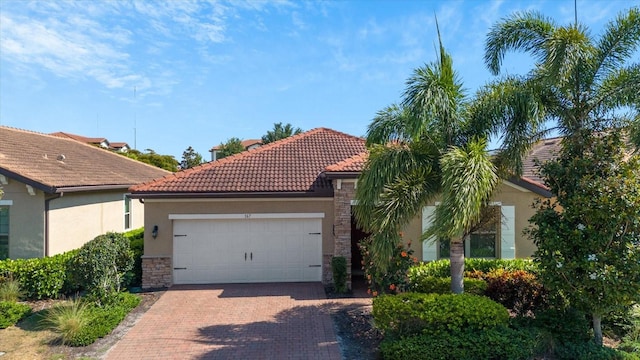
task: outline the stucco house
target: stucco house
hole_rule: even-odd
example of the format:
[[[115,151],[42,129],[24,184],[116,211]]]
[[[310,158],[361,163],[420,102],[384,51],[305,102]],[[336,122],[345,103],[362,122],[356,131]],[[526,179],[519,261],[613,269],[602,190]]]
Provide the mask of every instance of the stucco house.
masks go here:
[[[70,139],[2,126],[0,126],[0,185],[4,192],[0,205],[0,258],[30,258],[54,255],[79,247],[96,236],[109,231],[125,231],[143,226],[144,208],[140,202],[129,197],[128,190],[130,186],[164,176],[170,173],[101,148]]]
[[[251,150],[259,147],[263,145],[262,140],[260,139],[246,139],[241,141],[241,143],[242,147],[246,150]],[[219,154],[221,149],[221,145],[219,145],[212,147],[209,151],[211,154],[211,161],[215,161],[219,159]]]
[[[368,158],[364,139],[325,128],[318,128],[258,148],[180,172],[131,188],[131,197],[143,199],[145,208],[145,228],[157,230],[154,235],[145,231],[145,253],[143,257],[143,288],[164,287],[174,284],[310,281],[331,282],[330,260],[332,256],[345,256],[356,272],[360,266],[360,256],[356,244],[365,236],[354,223],[352,215],[357,178]],[[533,253],[534,245],[522,233],[534,211],[531,206],[535,198],[551,195],[535,176],[535,170],[527,159],[527,174],[522,178],[503,182],[493,201],[497,221],[477,231],[467,245],[468,256],[504,258],[527,257]],[[418,240],[436,203],[426,207],[406,226],[404,238],[413,241],[412,247],[420,260],[431,260],[446,256],[446,246]]]
[[[105,138],[99,137],[87,137],[79,135],[69,133],[65,132],[55,132],[48,134],[55,136],[74,140],[85,143],[120,152],[126,152],[130,150],[130,148],[128,144],[124,142],[111,142]]]

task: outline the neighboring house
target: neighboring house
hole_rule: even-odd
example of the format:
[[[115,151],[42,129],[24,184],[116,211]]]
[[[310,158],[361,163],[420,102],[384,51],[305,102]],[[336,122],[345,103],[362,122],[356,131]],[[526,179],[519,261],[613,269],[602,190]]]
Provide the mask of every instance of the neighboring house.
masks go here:
[[[64,132],[55,132],[48,134],[54,136],[71,139],[81,142],[102,147],[103,148],[112,150],[120,152],[126,152],[131,149],[128,144],[124,142],[110,142],[105,138],[97,138],[85,137],[80,135],[72,134]]]
[[[30,258],[54,255],[79,247],[96,236],[109,231],[121,232],[143,226],[143,204],[128,197],[128,188],[133,185],[171,174],[166,171],[76,140],[0,126],[0,184],[5,192],[0,202],[0,258]]]
[[[176,284],[303,281],[331,282],[330,258],[334,255],[347,257],[350,272],[360,269],[360,255],[356,244],[365,236],[354,224],[351,207],[357,206],[354,197],[358,177],[367,158],[364,139],[324,128],[319,128],[244,152],[130,188],[132,197],[143,199],[145,206],[145,229],[156,229],[154,237],[150,232],[145,232],[145,253],[143,257],[143,288],[170,286]],[[494,199],[495,220],[477,231],[467,245],[469,256],[508,258],[531,256],[535,246],[522,233],[534,211],[531,206],[535,198],[551,196],[548,191],[535,177],[504,181]],[[446,256],[447,246],[418,241],[435,206],[426,206],[404,230],[405,240],[413,240],[412,247],[420,260],[431,260]]]
[[[249,139],[245,140],[242,140],[241,143],[243,147],[245,150],[249,150],[257,148],[263,145],[262,140],[260,139]],[[208,151],[211,153],[211,161],[215,161],[218,160],[218,155],[221,148],[220,144],[219,146],[215,146]]]

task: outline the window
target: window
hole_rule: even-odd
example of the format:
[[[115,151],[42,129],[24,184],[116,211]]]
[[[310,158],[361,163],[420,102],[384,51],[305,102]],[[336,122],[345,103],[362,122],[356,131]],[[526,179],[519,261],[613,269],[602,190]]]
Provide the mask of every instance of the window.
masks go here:
[[[499,234],[501,215],[500,206],[490,206],[485,211],[482,216],[480,223],[471,233],[465,241],[464,246],[464,256],[472,258],[497,258],[497,246],[499,239]],[[442,239],[439,243],[439,258],[450,258],[450,242]]]
[[[9,256],[9,206],[0,206],[0,260],[7,259]]]
[[[131,199],[128,195],[124,195],[124,226],[125,230],[126,230],[130,229],[131,225]]]

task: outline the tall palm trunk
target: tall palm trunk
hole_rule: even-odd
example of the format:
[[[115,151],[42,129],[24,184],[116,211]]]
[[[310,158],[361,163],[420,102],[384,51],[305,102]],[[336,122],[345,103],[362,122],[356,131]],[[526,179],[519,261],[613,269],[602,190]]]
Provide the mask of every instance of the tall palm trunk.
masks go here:
[[[451,240],[450,253],[451,275],[451,289],[452,293],[457,294],[462,294],[464,291],[463,277],[464,273],[464,243],[462,238],[460,238]]]

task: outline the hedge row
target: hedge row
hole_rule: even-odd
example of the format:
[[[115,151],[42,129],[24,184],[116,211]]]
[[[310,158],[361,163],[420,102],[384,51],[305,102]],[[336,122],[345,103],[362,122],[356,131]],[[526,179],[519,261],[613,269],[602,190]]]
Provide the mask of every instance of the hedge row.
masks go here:
[[[499,269],[511,271],[523,270],[537,275],[537,266],[532,260],[524,259],[487,259],[465,258],[465,272],[469,272],[480,271],[486,273]],[[450,262],[447,258],[435,261],[427,262],[411,267],[409,271],[410,280],[413,277],[439,277],[443,278],[451,276],[450,267]]]
[[[11,278],[18,281],[25,296],[30,299],[40,299],[55,298],[60,295],[73,294],[83,289],[81,278],[72,276],[74,264],[79,253],[80,249],[76,249],[65,253],[43,258],[21,259],[13,260],[9,259],[0,261],[0,277]],[[123,280],[124,286],[141,286],[141,258],[143,251],[143,239],[144,229],[137,229],[123,234],[130,242],[129,249],[133,252],[134,264],[133,269],[127,272]]]

